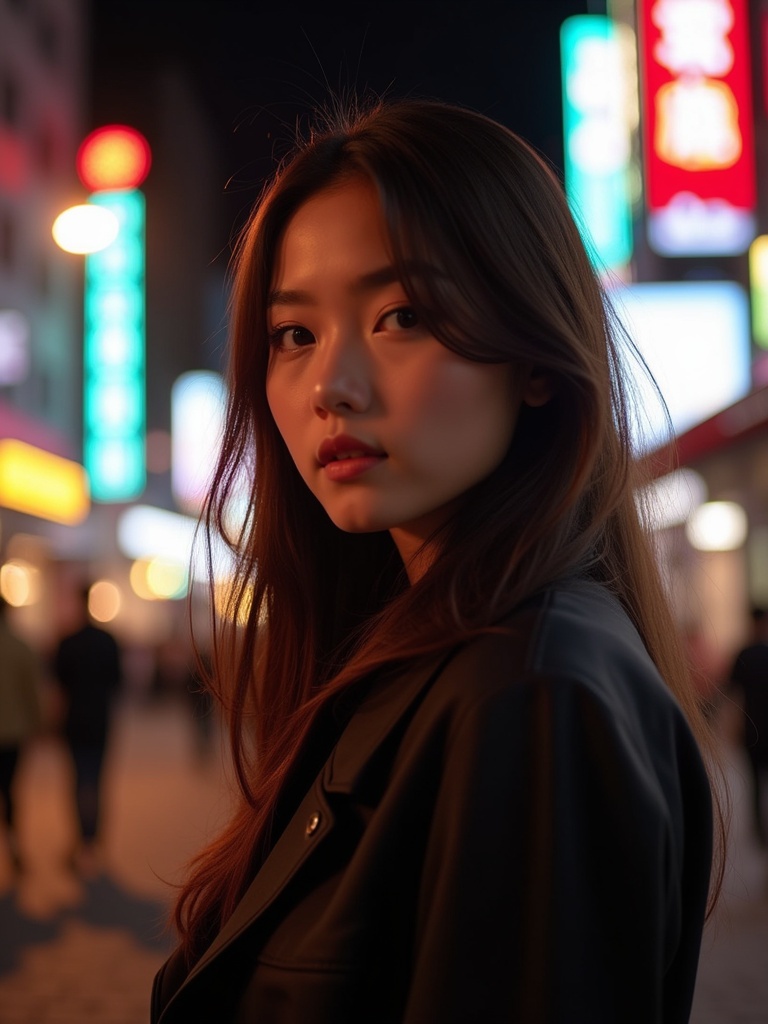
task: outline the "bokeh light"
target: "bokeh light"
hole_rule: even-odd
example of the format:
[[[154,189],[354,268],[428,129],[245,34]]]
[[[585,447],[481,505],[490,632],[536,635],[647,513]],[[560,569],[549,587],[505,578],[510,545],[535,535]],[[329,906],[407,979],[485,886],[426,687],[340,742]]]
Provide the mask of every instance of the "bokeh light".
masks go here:
[[[20,607],[32,604],[39,600],[41,587],[40,570],[23,559],[10,559],[0,567],[0,593],[7,603],[14,607]]]
[[[109,189],[120,189],[137,188],[147,176],[151,163],[151,150],[145,138],[135,129],[122,125],[110,125],[96,129],[88,135],[79,148],[76,160],[78,175],[85,186],[94,191]]]
[[[92,254],[106,248],[116,239],[119,231],[119,222],[117,217],[110,209],[94,204],[79,204],[66,209],[56,217],[52,227],[52,235],[57,245],[65,251],[76,254]]]
[[[122,598],[120,589],[114,582],[105,579],[94,582],[89,591],[88,606],[90,614],[97,622],[108,622],[114,620],[120,611],[122,604]]]

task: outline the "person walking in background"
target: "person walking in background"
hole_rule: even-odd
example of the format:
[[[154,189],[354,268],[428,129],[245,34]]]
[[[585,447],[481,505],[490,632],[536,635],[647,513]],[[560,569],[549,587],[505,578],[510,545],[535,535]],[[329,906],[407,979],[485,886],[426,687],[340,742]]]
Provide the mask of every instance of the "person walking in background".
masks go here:
[[[117,642],[110,633],[94,625],[90,618],[88,607],[88,588],[84,588],[79,595],[80,623],[74,631],[61,640],[55,655],[54,670],[62,689],[65,703],[63,732],[72,756],[75,774],[75,795],[81,842],[72,854],[72,865],[87,868],[95,866],[97,859],[96,842],[99,836],[99,821],[100,787],[104,757],[108,737],[113,700],[121,678],[120,653]]]
[[[7,603],[0,596],[0,795],[10,857],[16,872],[22,868],[16,824],[16,810],[14,802],[14,784],[21,753],[27,742],[41,729],[42,721],[40,686],[42,676],[39,660],[31,648],[13,632],[7,622]]]
[[[768,847],[768,827],[764,805],[764,777],[768,770],[768,613],[764,608],[754,607],[751,612],[753,631],[752,641],[737,654],[730,675],[731,687],[740,691],[744,718],[741,738],[746,754],[751,776],[753,825],[756,838],[761,847]]]

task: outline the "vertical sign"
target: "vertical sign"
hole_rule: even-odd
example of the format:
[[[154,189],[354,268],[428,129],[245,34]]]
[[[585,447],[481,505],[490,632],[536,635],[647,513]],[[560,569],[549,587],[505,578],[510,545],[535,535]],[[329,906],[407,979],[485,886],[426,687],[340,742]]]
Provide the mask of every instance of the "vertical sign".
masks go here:
[[[95,192],[89,201],[112,210],[120,224],[117,239],[104,249],[86,257],[85,289],[84,388],[84,461],[90,477],[93,500],[105,502],[129,501],[139,496],[145,487],[145,420],[144,197],[138,189]]]
[[[614,270],[629,263],[632,253],[632,229],[629,179],[631,151],[631,119],[632,97],[627,83],[623,27],[600,15],[580,15],[566,19],[561,28],[561,50],[566,194],[587,246],[599,269]]]
[[[643,143],[649,243],[657,253],[667,256],[730,255],[745,252],[755,234],[756,193],[747,0],[638,0],[639,45],[643,104]]]
[[[84,140],[77,154],[78,174],[85,185],[94,190],[89,201],[114,213],[119,225],[116,239],[107,247],[86,256],[85,289],[84,388],[84,461],[90,478],[92,499],[103,502],[128,502],[140,496],[146,482],[145,455],[146,414],[145,391],[145,198],[138,188],[149,171],[151,156],[148,144],[140,133],[124,125],[111,125],[95,130]]]

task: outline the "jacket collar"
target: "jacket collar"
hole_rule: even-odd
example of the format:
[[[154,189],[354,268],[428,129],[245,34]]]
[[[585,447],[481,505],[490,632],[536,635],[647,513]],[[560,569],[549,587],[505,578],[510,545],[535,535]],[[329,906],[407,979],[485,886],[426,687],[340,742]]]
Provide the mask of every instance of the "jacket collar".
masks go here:
[[[333,828],[334,814],[326,793],[343,794],[352,792],[378,749],[420,696],[434,682],[454,653],[453,649],[425,660],[400,676],[389,674],[377,682],[351,717],[325,766],[304,798],[247,890],[212,944],[192,970],[177,996],[263,914]]]
[[[343,732],[329,758],[324,775],[324,789],[331,793],[351,793],[356,790],[358,783],[368,764],[378,749],[424,691],[429,688],[455,653],[454,649],[426,658],[411,670],[398,675],[396,671],[390,671],[379,680],[356,710]]]

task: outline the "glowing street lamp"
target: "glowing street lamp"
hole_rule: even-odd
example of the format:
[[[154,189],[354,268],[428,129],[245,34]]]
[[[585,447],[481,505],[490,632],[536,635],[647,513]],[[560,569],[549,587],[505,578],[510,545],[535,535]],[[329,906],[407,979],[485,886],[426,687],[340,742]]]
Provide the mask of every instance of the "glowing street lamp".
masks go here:
[[[119,223],[117,216],[110,210],[101,206],[90,204],[80,204],[69,208],[57,216],[52,227],[52,235],[57,245],[65,251],[76,254],[89,254],[101,251],[114,242],[118,235]]]

